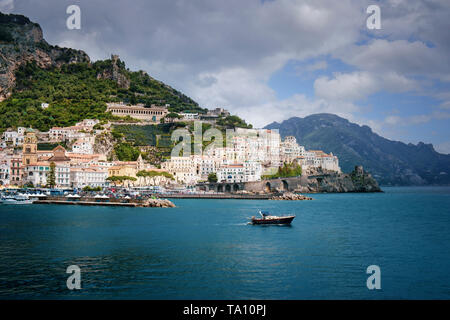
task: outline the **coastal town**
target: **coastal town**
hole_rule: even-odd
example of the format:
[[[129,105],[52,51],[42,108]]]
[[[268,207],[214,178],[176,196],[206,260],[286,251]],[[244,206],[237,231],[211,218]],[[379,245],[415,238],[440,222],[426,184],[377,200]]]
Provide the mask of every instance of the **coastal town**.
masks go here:
[[[66,127],[53,127],[47,132],[41,132],[32,128],[11,128],[3,132],[0,144],[0,185],[4,187],[50,187],[66,189],[103,188],[112,186],[168,188],[173,189],[194,188],[198,183],[211,182],[241,183],[259,181],[277,170],[285,164],[294,164],[304,172],[316,168],[320,168],[331,171],[340,172],[338,158],[332,154],[327,154],[320,150],[307,150],[296,141],[295,137],[288,136],[283,141],[276,130],[235,128],[234,134],[224,147],[207,148],[200,154],[173,156],[158,165],[143,160],[141,155],[134,161],[108,161],[106,155],[93,152],[97,136],[105,132],[110,126],[98,126],[100,120],[86,119],[72,126]],[[205,114],[179,113],[168,119],[167,107],[134,105],[126,105],[122,103],[110,103],[107,108],[108,112],[121,117],[127,116],[139,120],[144,124],[157,124],[164,121],[205,122],[213,125],[220,115],[229,115],[228,111],[221,108],[210,110]],[[41,146],[56,146],[50,149]],[[49,105],[43,104],[43,109]]]

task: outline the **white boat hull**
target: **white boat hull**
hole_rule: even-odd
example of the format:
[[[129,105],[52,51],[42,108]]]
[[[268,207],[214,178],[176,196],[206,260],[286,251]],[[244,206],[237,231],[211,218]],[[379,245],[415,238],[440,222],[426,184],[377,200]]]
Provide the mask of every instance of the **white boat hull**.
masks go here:
[[[0,203],[5,204],[11,204],[15,205],[20,204],[32,204],[33,202],[33,200],[22,200],[8,199],[4,199],[3,201],[2,199]]]

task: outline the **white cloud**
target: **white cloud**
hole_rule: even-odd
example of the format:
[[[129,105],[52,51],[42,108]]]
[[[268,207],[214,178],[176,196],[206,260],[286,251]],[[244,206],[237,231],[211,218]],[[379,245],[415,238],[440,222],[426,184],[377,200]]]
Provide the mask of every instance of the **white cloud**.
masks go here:
[[[435,146],[435,150],[440,153],[445,154],[450,154],[450,141],[448,141],[446,142],[440,143],[436,145]]]
[[[345,101],[356,102],[368,98],[370,95],[382,90],[385,90],[389,92],[404,92],[412,90],[418,87],[415,81],[406,78],[394,72],[380,73],[382,74],[358,71],[357,72],[347,73],[335,73],[334,78],[320,77],[314,82],[315,93],[317,97],[326,99],[332,101]]]
[[[311,71],[324,70],[328,68],[328,64],[326,60],[322,60],[314,63],[305,67],[305,68],[307,71]]]
[[[450,112],[434,111],[428,114],[422,114],[402,117],[393,115],[387,116],[384,120],[384,124],[388,125],[395,126],[399,125],[404,126],[414,125],[427,123],[433,120],[446,120],[450,119]]]
[[[224,106],[258,126],[296,116],[305,116],[312,113],[323,112],[335,113],[379,129],[404,119],[391,117],[384,123],[362,118],[358,102],[377,92],[415,92],[430,94],[422,79],[427,78],[430,83],[435,80],[446,81],[450,79],[450,20],[450,7],[446,1],[394,0],[380,1],[382,13],[382,30],[371,33],[365,28],[366,10],[371,1],[348,0],[336,1],[288,0],[266,1],[257,0],[197,1],[135,0],[131,6],[128,1],[78,0],[82,13],[82,30],[70,31],[65,28],[65,2],[58,0],[39,1],[20,0],[13,9],[40,23],[49,42],[84,49],[93,60],[107,58],[112,53],[118,53],[132,70],[143,69],[152,76],[173,86],[207,107]],[[323,57],[337,58],[354,67],[351,72],[345,71],[326,77],[320,77],[314,81],[315,98],[306,97],[299,88],[298,93],[287,99],[278,99],[277,94],[268,84],[271,76],[290,61],[317,61],[297,71],[311,72],[333,68]],[[449,97],[445,98],[444,90],[435,89],[432,93],[444,111],[448,106]],[[425,116],[407,120],[412,124],[429,119]],[[372,40],[371,35],[382,38]]]
[[[14,0],[0,0],[0,11],[4,13],[10,13],[14,8]]]

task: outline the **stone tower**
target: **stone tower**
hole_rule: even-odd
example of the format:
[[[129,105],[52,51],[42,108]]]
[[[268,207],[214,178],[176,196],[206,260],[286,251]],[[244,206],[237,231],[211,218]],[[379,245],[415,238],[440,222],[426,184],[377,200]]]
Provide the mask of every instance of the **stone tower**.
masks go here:
[[[35,133],[33,129],[30,128],[26,130],[26,134],[24,140],[23,147],[22,162],[24,166],[32,164],[37,163],[37,138]]]

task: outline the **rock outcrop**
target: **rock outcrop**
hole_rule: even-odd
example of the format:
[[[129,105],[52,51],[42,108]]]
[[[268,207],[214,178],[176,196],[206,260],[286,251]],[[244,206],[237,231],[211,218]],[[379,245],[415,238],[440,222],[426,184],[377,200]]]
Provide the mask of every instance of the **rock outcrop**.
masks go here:
[[[167,199],[155,199],[149,198],[151,199],[146,200],[144,204],[143,203],[143,207],[152,207],[171,208],[176,207],[174,203]]]
[[[127,89],[129,89],[130,85],[130,80],[127,76],[120,72],[121,67],[124,67],[124,64],[119,60],[119,56],[117,55],[111,55],[111,62],[112,62],[110,67],[97,74],[97,79],[108,79],[116,82],[120,88]]]
[[[15,84],[15,72],[19,66],[28,62],[35,62],[40,68],[58,67],[66,63],[90,62],[88,55],[83,51],[49,45],[44,39],[42,30],[39,24],[33,23],[26,17],[21,15],[7,14],[0,13],[0,101],[8,97]]]
[[[289,200],[293,201],[306,200],[313,200],[313,198],[309,197],[299,194],[288,192],[285,193],[281,195],[272,197],[271,200]]]
[[[259,181],[242,183],[236,185],[239,189],[258,194],[274,194],[290,192],[299,193],[318,193],[327,192],[334,193],[357,192],[382,192],[376,180],[360,166],[357,166],[353,172],[349,174],[320,170],[316,170],[312,173],[306,173],[299,177],[295,177],[271,179]],[[222,183],[224,184],[216,184],[216,191],[233,190],[234,184]]]
[[[362,166],[356,166],[353,172],[349,174],[339,173],[328,173],[309,176],[307,185],[302,188],[302,192],[344,192],[382,192],[376,180],[369,173],[365,172]]]

